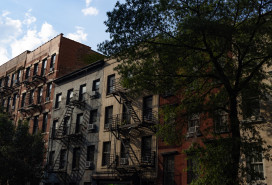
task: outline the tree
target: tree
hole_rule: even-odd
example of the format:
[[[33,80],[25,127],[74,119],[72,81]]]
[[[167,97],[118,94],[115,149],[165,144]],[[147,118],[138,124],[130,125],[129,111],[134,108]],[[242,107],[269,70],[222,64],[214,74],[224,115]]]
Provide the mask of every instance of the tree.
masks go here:
[[[41,180],[43,168],[44,150],[44,143],[43,138],[41,134],[31,135],[29,131],[28,123],[24,123],[20,124],[15,128],[12,122],[8,119],[7,115],[1,113],[0,116],[0,179],[0,184],[5,185],[7,184],[12,185],[26,184],[28,181],[31,184],[38,184]]]
[[[229,146],[226,150],[230,153],[228,168],[230,173],[225,173],[227,181],[220,181],[226,184],[237,184],[242,181],[244,172],[249,170],[239,162],[243,154],[250,155],[252,143],[257,150],[265,153],[267,158],[269,158],[268,152],[270,148],[260,136],[255,126],[239,119],[239,110],[241,109],[245,112],[254,112],[249,106],[245,106],[246,99],[242,98],[243,94],[250,97],[257,92],[258,96],[263,99],[267,98],[271,91],[270,84],[264,80],[269,78],[269,69],[272,60],[272,2],[264,0],[217,0],[213,1],[203,0],[127,0],[122,4],[118,2],[112,11],[107,13],[108,19],[105,23],[111,39],[100,44],[98,49],[105,54],[122,61],[116,69],[122,76],[122,84],[136,92],[144,89],[150,92],[163,94],[169,92],[176,95],[180,100],[175,112],[180,115],[184,115],[196,112],[203,112],[211,114],[215,111],[224,111],[228,113],[230,122]],[[201,183],[209,174],[204,167],[200,171],[201,175],[195,183]],[[167,131],[173,131],[167,125],[160,128],[159,132],[164,136],[168,136]],[[177,126],[184,127],[184,121],[174,122],[174,131]],[[166,120],[170,120],[166,110]],[[207,152],[209,147],[201,147]],[[206,168],[212,166],[206,164]],[[208,182],[212,185],[217,183]],[[249,132],[253,134],[243,134]],[[213,146],[221,146],[217,144]]]

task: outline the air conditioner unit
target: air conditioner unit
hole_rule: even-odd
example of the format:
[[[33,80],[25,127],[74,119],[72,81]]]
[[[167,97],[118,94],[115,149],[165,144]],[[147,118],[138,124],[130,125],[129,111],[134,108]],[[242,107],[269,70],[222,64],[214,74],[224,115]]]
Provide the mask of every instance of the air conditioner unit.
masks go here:
[[[95,128],[95,124],[88,124],[87,126],[87,130],[90,131],[94,130]]]
[[[92,91],[91,94],[91,98],[94,98],[92,99],[97,98],[99,97],[99,92],[97,91]]]
[[[120,165],[127,165],[128,163],[128,159],[126,158],[120,158]]]
[[[93,166],[93,162],[91,161],[86,161],[85,166],[87,168],[92,168]]]

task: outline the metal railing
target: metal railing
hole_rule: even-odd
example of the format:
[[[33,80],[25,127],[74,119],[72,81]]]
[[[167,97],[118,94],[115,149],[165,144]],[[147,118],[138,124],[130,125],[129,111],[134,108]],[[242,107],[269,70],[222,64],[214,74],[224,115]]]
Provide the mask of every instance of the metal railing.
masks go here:
[[[136,110],[135,113],[136,113],[138,117],[140,122],[138,122],[138,120],[133,119],[133,117],[128,113],[124,113],[113,115],[111,123],[109,125],[109,129],[116,130],[117,128],[128,127],[131,125],[146,126],[150,125],[151,126],[158,123],[158,112],[149,109],[147,110]]]

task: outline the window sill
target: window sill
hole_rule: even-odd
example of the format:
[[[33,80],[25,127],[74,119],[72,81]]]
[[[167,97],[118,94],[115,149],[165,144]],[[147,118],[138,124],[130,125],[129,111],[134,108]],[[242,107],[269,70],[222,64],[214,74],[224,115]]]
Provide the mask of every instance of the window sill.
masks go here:
[[[54,111],[56,111],[60,110],[60,107],[56,108],[54,108]]]

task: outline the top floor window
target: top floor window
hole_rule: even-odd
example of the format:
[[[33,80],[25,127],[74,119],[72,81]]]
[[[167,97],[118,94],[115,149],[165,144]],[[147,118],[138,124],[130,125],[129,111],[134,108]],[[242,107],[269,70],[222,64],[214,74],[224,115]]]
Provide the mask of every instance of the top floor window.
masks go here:
[[[46,71],[47,59],[47,58],[42,61],[41,75],[42,76],[44,76]]]
[[[38,73],[38,63],[37,63],[35,64],[34,65],[33,72],[33,76],[37,75]]]
[[[94,80],[93,83],[92,91],[94,91],[98,92],[99,90],[100,83],[100,79],[96,79],[98,80]]]
[[[30,67],[28,67],[27,69],[26,67],[25,79],[27,80],[30,76]]]
[[[79,97],[79,101],[84,101],[84,98],[86,97],[84,97],[86,93],[86,84],[84,84],[80,86]]]
[[[56,96],[55,104],[55,108],[59,108],[61,102],[62,94],[63,93],[58,93]]]
[[[56,58],[56,54],[54,54],[51,56],[50,67],[50,72],[54,71],[55,60]]]
[[[108,75],[107,84],[107,94],[109,94],[113,93],[115,89],[114,90],[115,86],[115,82],[114,84],[115,80],[115,75],[114,74],[109,76]]]
[[[10,87],[14,86],[13,85],[13,83],[15,79],[15,73],[13,73],[11,77],[11,80]]]
[[[21,70],[18,70],[17,74],[16,83],[19,83],[20,82],[21,74]]]
[[[69,89],[67,92],[66,106],[67,105],[68,105],[72,99],[73,97],[73,89]]]
[[[5,86],[8,86],[9,82],[9,76],[6,76],[5,81]]]

